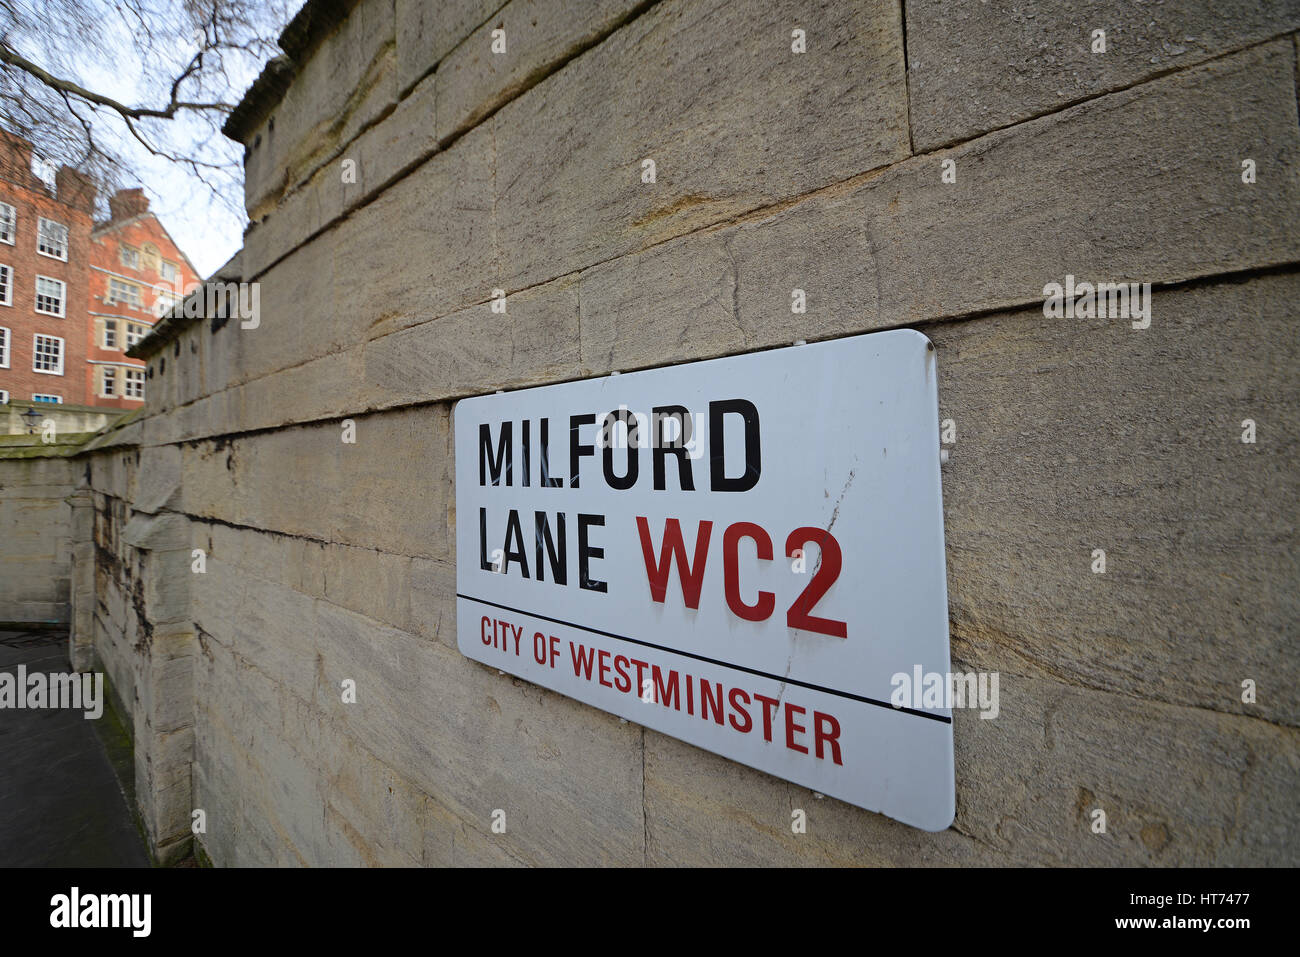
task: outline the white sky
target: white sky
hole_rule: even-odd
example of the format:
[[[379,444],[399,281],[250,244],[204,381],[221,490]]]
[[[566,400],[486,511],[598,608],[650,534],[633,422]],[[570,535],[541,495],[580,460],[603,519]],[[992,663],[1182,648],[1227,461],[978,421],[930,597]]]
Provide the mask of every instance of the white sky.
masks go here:
[[[95,138],[126,155],[140,172],[140,182],[123,185],[144,187],[152,208],[177,245],[185,252],[201,277],[206,278],[240,249],[246,220],[243,213],[242,164],[237,164],[239,181],[234,189],[227,189],[227,202],[221,202],[184,167],[151,154],[130,135],[119,116],[104,108],[94,116]],[[89,56],[78,57],[72,78],[88,88],[131,106],[165,107],[170,89],[151,89],[142,72],[123,19],[113,12],[113,0],[100,0],[107,8]],[[194,119],[165,121],[169,134],[168,147],[183,150],[197,136],[201,141],[208,136],[206,128]],[[236,103],[258,75],[262,64],[249,61],[238,65],[227,59],[232,88],[226,99]],[[227,150],[229,156],[242,157],[242,146],[218,136],[196,155],[210,155],[217,150]],[[160,19],[175,14],[177,0],[151,0],[161,7]],[[193,51],[176,48],[176,59],[183,66]],[[56,73],[65,74],[69,64],[43,64]],[[285,0],[264,0],[267,10]],[[40,63],[43,58],[33,50],[29,54]],[[301,0],[292,0],[295,9]],[[276,33],[283,22],[276,22]],[[237,211],[228,204],[232,199]]]
[[[146,182],[142,183],[150,197],[151,208],[176,243],[190,260],[201,278],[207,278],[241,248],[246,217],[236,215],[225,206],[212,200],[181,171],[166,161],[150,158]]]
[[[141,183],[150,199],[151,208],[176,243],[189,258],[201,278],[207,278],[241,248],[246,217],[218,201],[183,168],[165,159],[153,156],[122,130],[122,124],[106,113],[104,124],[116,134],[111,140],[131,156],[141,171]],[[129,104],[166,105],[167,91],[150,91],[138,85],[138,77],[130,77],[125,70],[114,74],[87,71],[86,80],[103,84],[94,88]],[[238,88],[239,97],[256,78],[253,73]],[[235,200],[242,206],[242,169]]]

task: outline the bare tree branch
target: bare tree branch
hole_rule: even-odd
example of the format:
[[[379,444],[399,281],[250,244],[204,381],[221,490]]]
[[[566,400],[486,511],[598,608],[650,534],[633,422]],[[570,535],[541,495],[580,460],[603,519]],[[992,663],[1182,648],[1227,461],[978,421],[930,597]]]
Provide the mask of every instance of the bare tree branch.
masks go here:
[[[233,109],[233,104],[220,102],[214,103],[202,103],[178,100],[179,86],[192,74],[197,65],[194,60],[173,83],[171,101],[162,109],[139,107],[129,107],[109,97],[96,93],[70,81],[56,77],[15,52],[5,44],[0,43],[0,61],[27,72],[51,89],[74,96],[91,103],[113,109],[127,119],[139,119],[148,117],[170,119],[181,109],[200,110],[217,110],[228,112]],[[201,50],[194,58],[201,64],[202,54]]]
[[[241,148],[221,135],[222,123],[267,61],[280,52],[276,40],[298,0],[0,0],[0,127],[32,142],[35,156],[48,166],[72,165],[95,181],[100,202],[119,185],[145,182],[144,170],[157,170],[159,160],[176,166],[189,181],[243,221]],[[185,194],[173,182],[166,189],[173,202]]]

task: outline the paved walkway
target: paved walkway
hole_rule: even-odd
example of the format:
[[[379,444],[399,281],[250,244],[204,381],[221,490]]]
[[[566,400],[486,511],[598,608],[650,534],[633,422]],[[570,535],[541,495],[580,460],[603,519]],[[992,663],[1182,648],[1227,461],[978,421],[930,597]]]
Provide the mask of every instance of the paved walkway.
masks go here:
[[[149,866],[149,860],[113,765],[122,766],[131,781],[130,744],[107,710],[99,720],[87,720],[80,710],[50,708],[37,710],[0,708],[0,867],[49,866],[84,867]],[[68,673],[67,633],[0,631],[0,670],[14,674],[21,663],[29,672]]]

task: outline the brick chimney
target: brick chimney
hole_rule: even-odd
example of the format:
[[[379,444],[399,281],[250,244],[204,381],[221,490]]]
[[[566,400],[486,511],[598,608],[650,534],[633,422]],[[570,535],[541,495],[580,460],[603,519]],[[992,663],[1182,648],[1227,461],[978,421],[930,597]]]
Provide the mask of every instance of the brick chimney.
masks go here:
[[[0,127],[0,178],[24,187],[29,187],[35,178],[31,172],[32,152],[33,148],[30,142]]]
[[[145,213],[149,210],[149,201],[142,188],[118,189],[109,200],[110,214],[110,219],[114,222]]]
[[[88,176],[64,164],[56,173],[56,194],[59,201],[67,205],[93,214],[96,192],[94,181]]]

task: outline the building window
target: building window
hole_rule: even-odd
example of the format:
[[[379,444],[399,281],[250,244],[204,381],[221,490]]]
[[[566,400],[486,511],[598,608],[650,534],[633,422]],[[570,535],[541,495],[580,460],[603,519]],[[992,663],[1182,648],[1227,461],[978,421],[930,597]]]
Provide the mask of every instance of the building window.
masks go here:
[[[16,228],[16,212],[14,206],[4,203],[0,203],[0,241],[11,245],[15,244]]]
[[[38,394],[32,395],[32,401],[41,403],[62,404],[63,400],[62,396],[54,394]]]
[[[67,250],[68,228],[63,224],[40,217],[38,224],[38,238],[37,251],[42,254],[54,258],[67,261]]]
[[[126,345],[128,349],[132,347],[146,336],[149,331],[149,327],[142,324],[127,321],[126,326]]]
[[[10,350],[11,334],[9,329],[5,327],[0,327],[0,368],[8,369],[10,365]]]
[[[12,306],[13,278],[13,270],[7,265],[0,264],[0,305]]]
[[[127,268],[140,269],[140,259],[139,250],[131,246],[123,245],[120,248],[120,257],[122,265]]]
[[[160,267],[160,275],[163,280],[174,283],[179,279],[179,269],[176,263],[167,260],[163,260]]]
[[[108,303],[123,303],[140,309],[142,303],[140,286],[114,278],[109,279]]]
[[[125,397],[130,398],[144,399],[144,393],[145,373],[143,369],[125,369]]]
[[[100,393],[102,397],[110,398],[116,396],[117,392],[117,369],[111,366],[102,366],[101,371],[102,380]]]
[[[35,311],[41,313],[58,317],[64,317],[66,284],[62,281],[38,275],[36,279],[35,292]]]
[[[34,338],[33,365],[33,371],[46,374],[63,375],[64,369],[64,340],[58,337],[36,334]]]
[[[5,390],[0,390],[0,405],[8,404],[9,400],[9,393]]]
[[[114,350],[119,349],[118,342],[118,335],[117,320],[113,319],[105,319],[103,322],[103,331],[102,348]]]

